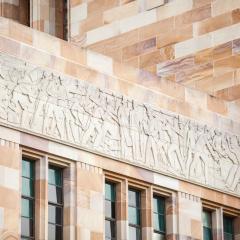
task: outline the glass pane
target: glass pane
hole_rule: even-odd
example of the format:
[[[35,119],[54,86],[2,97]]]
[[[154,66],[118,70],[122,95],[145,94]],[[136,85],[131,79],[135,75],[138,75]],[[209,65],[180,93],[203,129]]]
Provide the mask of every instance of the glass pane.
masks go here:
[[[62,186],[62,170],[57,168],[54,168],[50,166],[49,168],[48,175],[48,180],[49,184],[57,185],[58,186]]]
[[[140,225],[140,210],[134,207],[128,207],[128,219],[130,224]]]
[[[115,222],[113,221],[105,220],[105,237],[106,239],[110,239],[115,238],[116,234],[114,233],[116,232],[115,229]]]
[[[158,215],[159,219],[160,226],[160,230],[161,232],[165,232],[165,216],[163,215]]]
[[[22,198],[21,201],[21,216],[26,217],[33,218],[33,204],[32,200]]]
[[[203,224],[203,226],[210,228],[211,228],[212,224],[211,221],[212,223],[211,218],[211,212],[205,211],[204,210],[202,216],[203,220],[202,218]]]
[[[59,224],[57,225],[62,225],[62,208],[51,205],[48,205],[48,222],[50,223]]]
[[[165,214],[165,199],[161,197],[156,197],[156,195],[153,199],[154,207],[154,212],[157,213],[161,214]]]
[[[129,190],[128,193],[128,202],[129,206],[133,206],[140,207],[140,193],[136,191],[133,190]]]
[[[55,203],[62,204],[62,188],[57,187],[53,185],[48,185],[48,197],[49,201]]]
[[[141,237],[140,233],[140,229],[138,228],[134,228],[136,227],[129,226],[129,239],[132,240],[140,240],[140,235]]]
[[[233,240],[234,238],[233,239],[233,234],[225,233],[224,234],[224,240]]]
[[[203,236],[204,238],[202,239],[207,240],[212,240],[212,232],[211,228],[203,227]]]
[[[224,233],[234,234],[233,233],[233,218],[224,216],[223,220],[224,228]]]
[[[154,230],[160,231],[160,222],[159,215],[155,213],[154,214]]]
[[[115,185],[111,183],[105,183],[105,199],[112,201],[115,201]]]
[[[34,178],[34,163],[31,161],[26,160],[22,160],[22,176],[29,178]]]
[[[22,195],[32,197],[34,197],[34,184],[33,180],[23,177],[22,178]]]
[[[115,218],[115,202],[110,202],[112,201],[105,200],[105,216],[109,218]]]
[[[165,235],[160,233],[154,233],[153,236],[153,240],[164,240],[165,239]]]
[[[21,220],[21,235],[24,236],[29,237],[33,236],[33,221],[31,219],[22,217]]]
[[[62,227],[57,226],[52,224],[48,224],[48,240],[61,240],[62,238]]]

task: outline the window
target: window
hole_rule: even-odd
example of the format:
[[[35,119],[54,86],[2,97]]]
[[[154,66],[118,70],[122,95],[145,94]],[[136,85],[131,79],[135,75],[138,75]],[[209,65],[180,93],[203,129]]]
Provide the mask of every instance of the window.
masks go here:
[[[212,240],[212,215],[210,211],[204,210],[202,214],[203,231],[203,240]]]
[[[52,0],[50,8],[49,24],[50,24],[49,28],[49,32],[50,34],[62,39],[67,40],[68,20],[68,1],[66,0]]]
[[[165,199],[162,197],[158,196],[154,196],[153,199],[153,208],[154,226],[154,239],[159,240],[161,240],[165,238],[165,228],[166,230],[165,221]]]
[[[107,182],[106,184],[105,182],[105,239],[108,240],[112,240],[116,239],[116,204],[115,206],[116,198],[116,188],[115,184]]]
[[[34,177],[35,173],[34,168],[34,163],[35,162],[24,159],[22,161],[22,188],[21,209],[21,239],[34,239],[34,188]]]
[[[63,224],[63,184],[62,169],[54,166],[49,165],[48,176],[48,240],[62,240]]]
[[[233,240],[234,238],[233,222],[233,218],[228,216],[223,216],[223,220],[224,236],[224,240]]]
[[[23,0],[19,1],[19,23],[24,24],[22,25],[30,26],[30,1],[28,0]]]
[[[129,239],[134,240],[140,240],[141,238],[141,212],[140,205],[141,207],[140,196],[140,192],[136,190],[130,189],[129,188],[128,195],[128,212],[129,230]]]

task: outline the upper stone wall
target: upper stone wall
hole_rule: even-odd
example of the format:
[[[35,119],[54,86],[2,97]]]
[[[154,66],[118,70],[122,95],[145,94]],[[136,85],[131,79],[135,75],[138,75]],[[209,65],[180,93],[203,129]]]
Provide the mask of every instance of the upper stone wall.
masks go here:
[[[76,2],[72,3],[71,9],[72,19],[71,40],[75,43],[111,57],[116,60],[137,68],[143,69],[158,75],[162,78],[177,82],[187,86],[205,91],[210,94],[229,101],[233,101],[240,98],[240,73],[239,57],[240,35],[240,2],[236,0],[183,0],[161,1],[153,1],[155,5],[151,7],[146,6],[152,1],[133,1],[121,5],[117,0],[109,2],[97,0],[87,3],[76,4]],[[84,14],[77,14],[81,11]],[[98,8],[94,7],[102,6]]]

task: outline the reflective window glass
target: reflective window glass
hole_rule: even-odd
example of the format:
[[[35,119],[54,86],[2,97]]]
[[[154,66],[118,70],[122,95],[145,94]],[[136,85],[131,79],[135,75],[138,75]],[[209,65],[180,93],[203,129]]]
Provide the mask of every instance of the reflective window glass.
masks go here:
[[[52,205],[48,205],[48,222],[51,223],[55,224],[62,225],[62,209],[63,208]]]
[[[33,218],[33,201],[29,199],[23,198],[22,197],[21,204],[21,215],[24,217]]]
[[[141,212],[140,205],[141,207],[140,198],[140,192],[136,190],[132,189],[129,189],[128,192],[128,213],[129,231],[129,239],[134,240],[140,240],[141,238]]]
[[[115,222],[109,220],[105,220],[105,238],[108,239],[112,239],[116,237],[115,228]]]
[[[112,240],[116,239],[116,218],[115,220],[116,214],[116,208],[115,204],[116,192],[116,186],[114,183],[106,182],[105,185],[105,240]]]
[[[28,178],[34,178],[34,165],[32,161],[26,160],[22,160],[22,176]]]
[[[134,226],[129,226],[129,239],[134,240],[140,240],[141,239],[140,236],[141,238],[140,228],[132,227]]]
[[[62,239],[62,228],[63,227],[59,226],[52,224],[48,224],[48,240],[58,240]]]
[[[60,168],[50,167],[48,173],[48,183],[53,185],[62,186],[62,172],[58,169]]]
[[[49,202],[58,203],[58,204],[62,204],[62,188],[58,187],[54,185],[50,185],[49,183],[48,188],[48,196]]]
[[[110,183],[105,183],[105,198],[106,200],[115,201],[115,189],[114,184]]]
[[[203,230],[203,239],[206,240],[212,240],[212,216],[211,212],[204,210],[202,214]]]
[[[128,199],[129,203],[128,201],[129,206],[133,206],[138,207],[140,206],[140,203],[139,192],[134,190],[129,190],[128,193]]]
[[[165,234],[166,223],[165,222],[165,199],[163,197],[159,196],[154,196],[153,199],[153,208],[154,232],[160,234],[158,235]]]
[[[54,166],[49,165],[48,176],[48,240],[62,240],[63,224],[63,184],[62,173],[62,169]]]
[[[22,236],[28,237],[32,237],[34,233],[33,232],[33,220],[29,218],[22,217],[21,220],[21,232]]]
[[[233,219],[232,217],[224,216],[223,218],[224,234],[224,240],[233,240],[234,238],[233,223]]]
[[[34,196],[34,182],[33,180],[28,178],[22,177],[22,195],[32,197]]]
[[[26,159],[22,160],[22,190],[21,209],[21,239],[34,239],[34,163],[35,162]]]

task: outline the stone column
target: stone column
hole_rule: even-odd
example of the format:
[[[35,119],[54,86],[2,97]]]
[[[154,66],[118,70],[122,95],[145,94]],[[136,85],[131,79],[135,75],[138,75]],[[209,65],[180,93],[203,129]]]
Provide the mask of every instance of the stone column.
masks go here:
[[[76,221],[75,215],[76,205],[75,201],[76,197],[76,178],[75,169],[76,171],[75,163],[71,163],[68,167],[64,168],[63,174],[64,194],[64,217],[63,224],[64,222],[63,233],[64,239],[73,240],[75,240],[75,226],[76,224],[75,219]]]
[[[215,210],[212,214],[212,222],[213,236],[213,240],[223,240],[223,209],[221,208],[219,208]]]
[[[127,228],[128,230],[127,215],[127,193],[128,189],[127,188],[127,182],[128,181],[124,180],[117,184],[116,191],[116,197],[117,195],[116,204],[116,209],[117,215],[116,213],[117,219],[117,239],[122,240],[127,240]]]
[[[0,12],[2,17],[4,17],[12,19],[16,21],[19,21],[19,0],[5,1],[7,0],[0,0],[0,4],[1,6],[0,8],[1,12]]]
[[[166,236],[167,240],[175,240],[177,236],[177,201],[177,197],[175,193],[171,193],[173,194],[171,196],[166,198]]]
[[[31,14],[31,18],[30,20],[32,28],[36,29],[43,32],[49,33],[50,31],[50,23],[49,25],[50,19],[49,11],[50,7],[50,0],[45,1],[39,0],[32,0],[32,4],[31,9],[32,13]]]
[[[141,216],[142,220],[142,239],[150,240],[153,239],[153,216],[152,212],[153,206],[152,195],[153,197],[153,191],[151,187],[150,187],[143,191],[141,195],[142,212]]]
[[[187,194],[189,193],[178,192],[178,229],[179,239],[181,240],[190,239],[202,239],[202,204],[199,197],[197,197],[193,195]]]
[[[240,240],[240,216],[239,216],[235,218],[234,221],[234,240]]]
[[[77,222],[76,231],[76,239],[81,240],[103,240],[104,236],[104,176],[101,168],[100,168],[83,163],[79,162],[77,163],[76,184],[77,200],[76,217],[76,224]]]
[[[21,177],[21,152],[19,148],[19,142],[14,142],[3,139],[1,137],[7,137],[12,140],[15,139],[15,135],[14,131],[7,130],[0,127],[0,145],[0,239],[19,239],[21,226],[20,228],[21,216],[21,189],[20,185]]]
[[[36,161],[35,172],[36,173],[35,180],[35,232],[36,240],[43,240],[47,239],[48,229],[48,157],[44,157]]]

